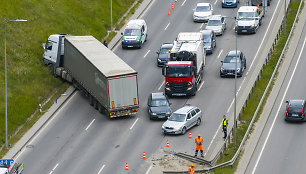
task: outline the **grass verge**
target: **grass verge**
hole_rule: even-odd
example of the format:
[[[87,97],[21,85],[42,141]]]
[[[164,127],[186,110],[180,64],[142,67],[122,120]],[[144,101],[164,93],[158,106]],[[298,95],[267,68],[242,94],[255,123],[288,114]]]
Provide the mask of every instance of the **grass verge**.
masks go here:
[[[233,157],[237,150],[243,138],[256,109],[272,75],[278,60],[287,40],[287,37],[293,24],[300,2],[300,0],[292,0],[292,1],[289,7],[286,22],[286,31],[285,35],[281,35],[277,43],[275,48],[272,53],[272,55],[267,64],[262,71],[262,75],[255,87],[253,92],[252,92],[249,101],[248,99],[248,104],[244,111],[241,114],[240,124],[237,129],[237,145],[235,148],[232,142],[224,152],[221,158],[217,162],[218,165],[224,162],[228,161]],[[234,173],[237,168],[238,162],[240,157],[242,153],[241,152],[238,158],[232,167],[226,167],[214,170],[214,174],[222,174],[224,173],[229,174]],[[265,98],[264,102],[259,111],[258,115],[256,119],[257,120],[261,113],[268,97],[274,85],[274,80],[271,85]],[[304,5],[304,1],[302,7],[302,9]]]

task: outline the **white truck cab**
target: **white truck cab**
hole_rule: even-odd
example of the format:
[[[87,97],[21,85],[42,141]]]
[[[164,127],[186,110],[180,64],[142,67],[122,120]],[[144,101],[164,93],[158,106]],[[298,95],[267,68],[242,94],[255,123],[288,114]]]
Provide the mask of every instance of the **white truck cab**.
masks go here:
[[[8,168],[4,167],[0,167],[0,174],[8,174],[9,172],[8,173]]]
[[[124,30],[125,31],[121,33],[122,37],[122,48],[135,47],[141,48],[143,43],[147,40],[147,27],[146,22],[142,19],[133,19],[135,20],[130,20],[126,25]]]
[[[254,6],[241,6],[238,10],[236,19],[236,23],[235,30],[238,34],[243,33],[256,33],[257,30],[261,24],[261,21],[263,16],[263,12],[258,7]]]

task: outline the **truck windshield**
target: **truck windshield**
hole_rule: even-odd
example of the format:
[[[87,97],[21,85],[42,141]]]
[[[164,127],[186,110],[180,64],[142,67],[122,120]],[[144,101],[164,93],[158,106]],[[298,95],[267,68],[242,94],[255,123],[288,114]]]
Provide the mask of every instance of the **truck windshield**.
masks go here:
[[[124,32],[124,36],[140,36],[141,34],[141,30],[139,29],[125,29]]]
[[[247,20],[254,19],[255,15],[255,12],[238,12],[238,16],[237,19],[240,20]]]
[[[181,78],[190,77],[191,75],[191,68],[186,66],[180,67],[182,66],[176,66],[174,67],[167,67],[166,70],[166,74],[168,77],[177,78]]]

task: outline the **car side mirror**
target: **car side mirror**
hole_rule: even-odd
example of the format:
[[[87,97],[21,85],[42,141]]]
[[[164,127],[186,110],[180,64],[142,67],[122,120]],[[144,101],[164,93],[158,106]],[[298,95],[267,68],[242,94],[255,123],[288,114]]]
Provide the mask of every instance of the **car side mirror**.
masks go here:
[[[286,101],[286,103],[289,103],[289,101]]]
[[[235,20],[238,18],[234,17]]]
[[[123,32],[121,32],[121,35],[123,35]]]
[[[169,103],[169,106],[173,104],[171,103]]]
[[[223,61],[220,62],[223,63]]]
[[[161,52],[158,51],[155,53],[159,54]]]

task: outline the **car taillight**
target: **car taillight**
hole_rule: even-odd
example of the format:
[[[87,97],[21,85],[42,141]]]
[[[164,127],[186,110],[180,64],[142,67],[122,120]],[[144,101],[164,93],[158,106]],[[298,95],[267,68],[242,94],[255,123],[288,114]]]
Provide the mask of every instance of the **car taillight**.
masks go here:
[[[189,80],[187,86],[192,86],[192,82],[190,81]]]
[[[286,113],[286,115],[288,115],[289,109],[289,108],[288,106]]]
[[[165,86],[170,86],[169,82],[164,83],[167,85]]]
[[[303,116],[305,116],[304,109],[302,107],[302,112]]]
[[[134,109],[131,111],[135,112],[138,112],[138,109]]]

